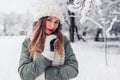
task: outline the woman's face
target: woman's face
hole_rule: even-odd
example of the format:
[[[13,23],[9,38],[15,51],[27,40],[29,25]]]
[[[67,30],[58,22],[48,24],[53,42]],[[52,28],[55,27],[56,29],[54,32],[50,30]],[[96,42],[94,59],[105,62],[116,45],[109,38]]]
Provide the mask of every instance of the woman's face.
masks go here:
[[[46,20],[46,26],[45,33],[47,34],[51,34],[52,33],[58,28],[60,21],[58,18],[51,16],[49,16]]]

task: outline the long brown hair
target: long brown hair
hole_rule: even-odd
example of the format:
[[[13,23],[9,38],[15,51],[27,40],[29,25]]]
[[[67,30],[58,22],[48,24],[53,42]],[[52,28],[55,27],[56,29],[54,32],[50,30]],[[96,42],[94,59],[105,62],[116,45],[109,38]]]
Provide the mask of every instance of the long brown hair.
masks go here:
[[[34,57],[34,55],[39,54],[42,52],[43,52],[44,48],[44,45],[46,36],[45,32],[46,24],[45,26],[46,20],[48,17],[42,17],[44,18],[40,18],[36,23],[33,29],[33,31],[30,44],[29,48],[31,57]],[[64,46],[63,48],[64,44],[64,38],[62,33],[60,29],[60,25],[61,26],[60,24],[57,30],[56,28],[56,31],[54,33],[57,37],[57,39],[55,43],[55,51],[56,49],[61,56],[62,58],[64,55]]]

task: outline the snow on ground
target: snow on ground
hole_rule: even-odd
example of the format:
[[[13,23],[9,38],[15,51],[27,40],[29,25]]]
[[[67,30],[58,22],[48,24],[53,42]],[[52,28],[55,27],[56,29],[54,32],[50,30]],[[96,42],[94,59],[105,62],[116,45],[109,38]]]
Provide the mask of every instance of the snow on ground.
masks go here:
[[[108,54],[107,57],[108,65],[106,65],[105,59],[105,55],[104,50],[100,50],[99,48],[95,48],[95,46],[93,49],[93,44],[97,44],[93,42],[92,43],[90,42],[85,42],[87,43],[81,42],[75,42],[77,43],[72,43],[72,47],[74,48],[74,52],[76,53],[76,56],[78,60],[79,64],[79,70],[80,72],[78,76],[75,80],[120,80],[120,75],[119,77],[120,71],[120,55],[118,54]]]
[[[105,56],[104,49],[99,48],[94,46],[95,44],[99,44],[98,43],[92,42],[88,42],[76,41],[75,43],[71,43],[72,46],[77,59],[79,63],[79,75],[75,78],[71,80],[120,80],[120,75],[119,77],[120,71],[120,54],[109,54],[107,55],[108,61],[108,65],[106,65],[105,60]],[[21,45],[23,41],[26,38],[23,36],[15,36],[11,37],[7,36],[8,37],[0,37],[0,49],[1,53],[0,64],[1,62],[0,71],[0,80],[20,80],[20,78],[17,71],[19,58],[20,56]],[[103,44],[103,42],[100,43]],[[114,53],[114,50],[113,51]]]
[[[19,58],[20,54],[21,45],[24,38],[24,37],[21,36],[17,37],[16,36],[12,37],[8,36],[9,37],[0,37],[0,51],[1,55],[0,60],[0,66],[1,64],[0,69],[0,80],[20,80],[19,76],[17,71]]]

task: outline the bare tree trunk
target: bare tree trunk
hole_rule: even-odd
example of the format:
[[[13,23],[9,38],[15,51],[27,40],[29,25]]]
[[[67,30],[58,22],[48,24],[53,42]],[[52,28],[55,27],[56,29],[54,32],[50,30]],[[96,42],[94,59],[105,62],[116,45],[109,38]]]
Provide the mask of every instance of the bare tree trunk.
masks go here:
[[[74,17],[70,17],[70,26],[69,30],[70,38],[70,42],[74,42],[74,32],[75,20],[74,22],[75,18]],[[68,11],[69,15],[73,15],[75,14],[69,11],[69,13]]]
[[[70,26],[69,30],[70,40],[70,42],[74,42],[74,30],[75,22],[75,18],[74,17],[70,17],[70,24],[69,28]],[[70,15],[74,15],[74,13],[73,13],[68,10],[68,14]],[[73,3],[73,0],[69,0],[68,3]]]
[[[101,28],[97,28],[97,32],[95,37],[95,41],[104,41],[104,38],[103,33],[103,29]],[[99,38],[100,34],[101,34],[101,35],[103,38],[103,39],[101,39]]]
[[[5,37],[7,35],[6,32],[6,30],[7,26],[5,21],[4,19],[4,25],[3,23],[4,28],[3,30]]]
[[[74,27],[76,31],[76,35],[78,39],[79,41],[80,39],[80,35],[79,35],[77,26],[74,26]]]

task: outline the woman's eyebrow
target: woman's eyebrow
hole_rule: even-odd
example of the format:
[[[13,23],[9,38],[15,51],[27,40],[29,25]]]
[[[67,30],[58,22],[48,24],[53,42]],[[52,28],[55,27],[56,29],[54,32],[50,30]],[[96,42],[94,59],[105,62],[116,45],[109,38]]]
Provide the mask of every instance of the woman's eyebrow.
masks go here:
[[[48,19],[53,19],[53,18],[49,16]],[[60,23],[60,20],[58,19],[54,21],[59,21]]]
[[[51,19],[53,18],[51,17],[47,17]]]

